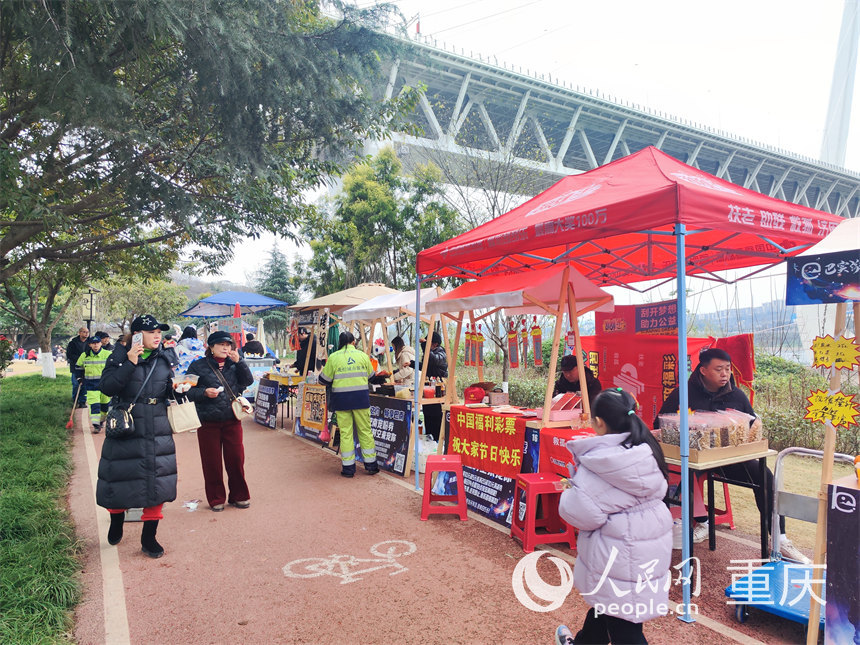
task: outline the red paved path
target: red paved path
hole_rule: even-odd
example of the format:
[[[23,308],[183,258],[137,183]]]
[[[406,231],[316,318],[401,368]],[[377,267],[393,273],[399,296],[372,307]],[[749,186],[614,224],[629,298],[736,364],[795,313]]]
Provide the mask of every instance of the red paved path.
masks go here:
[[[517,540],[474,518],[462,523],[454,516],[434,516],[427,522],[419,521],[420,501],[411,477],[405,480],[384,474],[370,478],[361,469],[352,481],[339,477],[339,459],[314,444],[245,422],[246,472],[252,496],[252,508],[212,513],[204,501],[191,513],[182,502],[205,498],[195,433],[176,435],[179,478],[177,502],[166,505],[158,536],[167,554],[155,561],[140,553],[140,523],[127,523],[123,541],[116,548],[106,544],[107,512],[94,506],[94,469],[103,437],[83,433],[79,414],[74,435],[74,472],[69,493],[70,508],[82,542],[84,597],[76,615],[75,640],[82,644],[131,642],[135,644],[266,643],[551,643],[556,626],[565,621],[575,630],[587,608],[575,590],[558,610],[542,614],[524,608],[512,593],[511,576],[523,552]],[[722,539],[715,554],[698,548],[705,580],[698,606],[704,617],[691,626],[669,616],[645,624],[645,633],[650,643],[804,643],[802,627],[758,613],[744,626],[735,623],[721,591],[732,579],[725,569],[729,559],[757,557],[753,541]],[[395,560],[406,569],[392,576],[393,566],[360,575],[361,579],[343,585],[338,577],[291,578],[284,575],[283,566],[298,559],[344,555],[370,559],[373,545],[392,539],[414,543],[415,552]],[[548,583],[558,583],[557,570],[543,557],[541,571]],[[573,561],[573,553],[562,548],[554,553]]]

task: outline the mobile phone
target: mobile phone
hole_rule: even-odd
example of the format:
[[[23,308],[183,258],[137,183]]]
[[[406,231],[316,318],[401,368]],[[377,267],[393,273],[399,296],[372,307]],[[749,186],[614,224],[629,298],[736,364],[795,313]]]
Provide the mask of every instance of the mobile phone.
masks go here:
[[[142,345],[143,343],[143,336],[141,332],[138,332],[132,335],[132,346],[137,344]]]

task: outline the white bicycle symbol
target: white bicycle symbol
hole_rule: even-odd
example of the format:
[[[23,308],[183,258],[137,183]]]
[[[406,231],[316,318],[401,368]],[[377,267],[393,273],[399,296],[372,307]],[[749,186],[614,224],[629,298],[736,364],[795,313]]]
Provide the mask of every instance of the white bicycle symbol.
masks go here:
[[[386,568],[395,569],[388,575],[394,575],[407,571],[407,568],[394,560],[400,557],[410,555],[415,552],[417,548],[415,544],[404,540],[390,540],[375,544],[370,549],[371,554],[377,558],[360,558],[350,555],[333,554],[326,558],[305,558],[293,561],[283,567],[284,576],[295,578],[313,578],[325,575],[341,578],[341,584],[351,583],[362,579],[359,575]]]

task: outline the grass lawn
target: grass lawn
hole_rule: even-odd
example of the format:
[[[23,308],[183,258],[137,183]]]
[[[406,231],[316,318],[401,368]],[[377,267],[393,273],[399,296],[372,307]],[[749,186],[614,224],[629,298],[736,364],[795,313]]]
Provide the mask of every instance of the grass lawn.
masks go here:
[[[46,379],[37,374],[4,378],[0,384],[2,391],[0,398],[0,643],[71,643],[72,613],[79,599],[79,563],[76,558],[77,540],[65,502],[67,484],[71,469],[69,450],[70,432],[65,427],[68,417],[71,395],[68,371],[62,370],[56,379]]]

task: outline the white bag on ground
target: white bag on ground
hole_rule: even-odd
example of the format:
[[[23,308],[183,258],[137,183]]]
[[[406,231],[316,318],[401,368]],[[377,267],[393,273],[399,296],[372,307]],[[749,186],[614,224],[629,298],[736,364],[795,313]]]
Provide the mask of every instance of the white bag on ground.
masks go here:
[[[427,457],[430,455],[437,454],[438,446],[437,441],[433,440],[431,436],[426,434],[419,435],[418,448],[419,446],[419,473],[423,473],[425,470]]]

